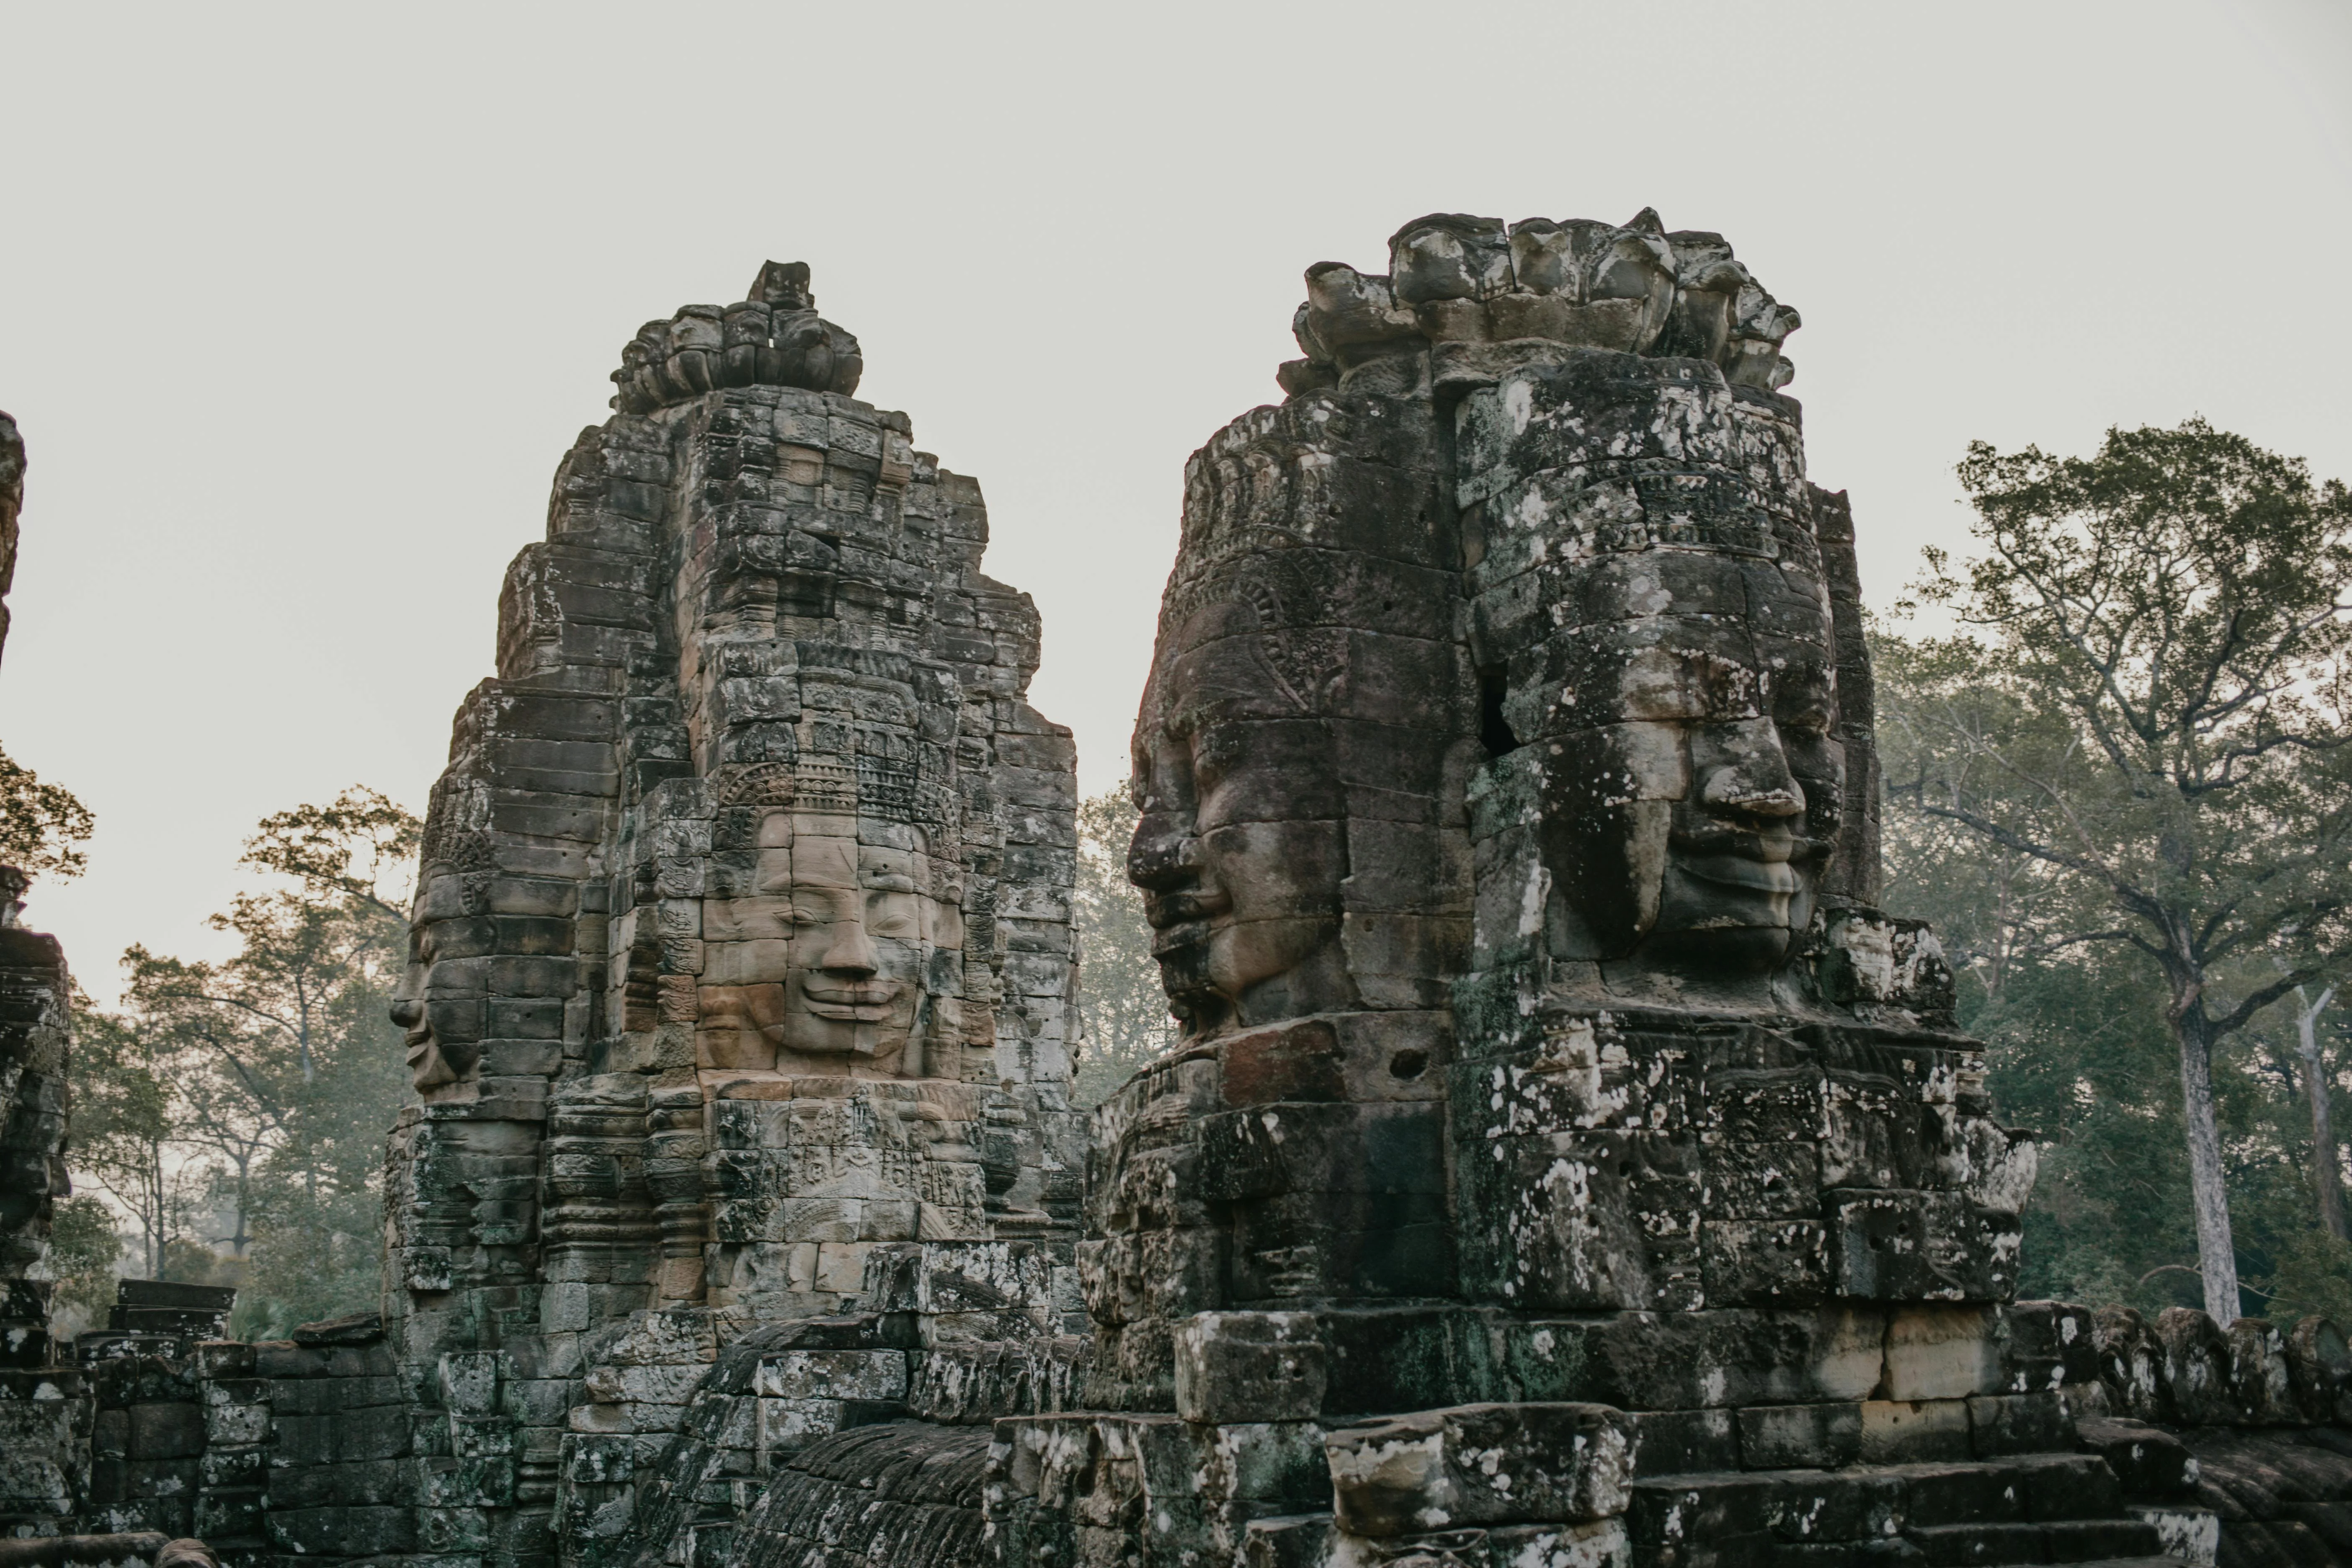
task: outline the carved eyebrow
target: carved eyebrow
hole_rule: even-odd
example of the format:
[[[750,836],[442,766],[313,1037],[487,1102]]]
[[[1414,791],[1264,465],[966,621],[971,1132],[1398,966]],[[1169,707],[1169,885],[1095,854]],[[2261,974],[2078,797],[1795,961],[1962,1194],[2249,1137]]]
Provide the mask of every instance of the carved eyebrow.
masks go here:
[[[1772,672],[1769,683],[1775,694],[1833,699],[1835,689],[1834,670],[1809,662],[1803,665]]]
[[[887,891],[913,893],[919,890],[912,878],[902,873],[874,873],[865,879],[864,885],[870,889]]]

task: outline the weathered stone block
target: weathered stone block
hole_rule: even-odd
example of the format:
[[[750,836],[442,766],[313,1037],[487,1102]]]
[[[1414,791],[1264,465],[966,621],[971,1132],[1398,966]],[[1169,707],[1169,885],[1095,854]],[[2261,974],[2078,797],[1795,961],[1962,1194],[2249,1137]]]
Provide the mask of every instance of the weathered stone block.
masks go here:
[[[133,1405],[128,1412],[127,1454],[132,1460],[192,1458],[202,1454],[205,1445],[205,1421],[203,1407],[194,1403],[173,1402]]]
[[[284,1552],[301,1552],[302,1556],[371,1556],[381,1552],[406,1552],[416,1544],[416,1524],[408,1507],[317,1507],[313,1510],[271,1510],[266,1516],[271,1543]]]
[[[221,1446],[256,1444],[265,1441],[270,1433],[271,1406],[265,1404],[236,1404],[208,1401],[203,1411],[203,1424],[205,1439],[209,1444]]]
[[[2120,1482],[2125,1497],[2146,1500],[2181,1498],[2188,1493],[2195,1474],[2191,1455],[2177,1436],[2147,1424],[2126,1419],[2112,1418],[2077,1422],[2078,1435],[2084,1447],[2103,1458]]]
[[[1859,1456],[1862,1438],[1861,1405],[1843,1403],[1751,1407],[1737,1412],[1740,1463],[1751,1469],[1831,1468],[1852,1463]]]
[[[1213,1423],[1309,1420],[1323,1413],[1328,1361],[1315,1314],[1300,1312],[1225,1312],[1198,1314],[1176,1326],[1174,1378],[1177,1412],[1189,1421]]]
[[[1860,1406],[1862,1423],[1860,1458],[1867,1464],[1897,1464],[1966,1460],[1974,1456],[1968,1400],[1958,1398],[1864,1401]]]
[[[1826,1232],[1821,1222],[1806,1219],[1709,1220],[1701,1226],[1701,1258],[1706,1300],[1710,1305],[1809,1307],[1827,1300],[1832,1289],[1828,1266]]]
[[[258,1489],[232,1491],[206,1491],[195,1500],[193,1525],[202,1538],[214,1542],[261,1537],[264,1532],[264,1497]]]
[[[262,1485],[267,1476],[267,1449],[257,1446],[242,1447],[208,1447],[201,1460],[200,1479],[205,1490],[232,1490]]]
[[[2153,1331],[2162,1351],[2162,1374],[2171,1410],[2187,1425],[2231,1425],[2243,1419],[2231,1383],[2232,1361],[2227,1338],[2203,1311],[2186,1308],[2169,1308],[2158,1316]]]
[[[1739,1468],[1742,1462],[1737,1413],[1725,1408],[1682,1411],[1629,1413],[1625,1418],[1633,1443],[1636,1475],[1646,1477]]]
[[[278,1467],[270,1472],[268,1483],[270,1508],[281,1510],[346,1506],[405,1504],[413,1500],[409,1482],[414,1472],[406,1460],[386,1458],[350,1462]]]
[[[1989,1309],[1925,1306],[1897,1310],[1889,1321],[1885,1351],[1886,1396],[1896,1401],[1950,1399],[2000,1392],[2002,1384],[1997,1320]]]
[[[2074,1426],[2063,1398],[2056,1391],[2047,1390],[2031,1394],[1972,1396],[1968,1400],[1975,1454],[1982,1459],[2014,1454],[2063,1450],[2074,1447]]]
[[[1326,1435],[1338,1521],[1351,1534],[1385,1537],[1475,1524],[1599,1519],[1623,1510],[1633,1474],[1632,1441],[1621,1413],[1597,1405],[1466,1405],[1339,1429]]]
[[[759,1394],[772,1398],[890,1401],[905,1400],[908,1384],[907,1352],[895,1350],[868,1351],[793,1351],[761,1360],[753,1385]]]

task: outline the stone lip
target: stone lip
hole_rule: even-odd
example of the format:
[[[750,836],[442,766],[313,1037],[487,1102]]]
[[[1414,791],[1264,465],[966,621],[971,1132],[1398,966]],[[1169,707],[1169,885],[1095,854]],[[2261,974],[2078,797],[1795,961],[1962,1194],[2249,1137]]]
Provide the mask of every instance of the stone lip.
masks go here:
[[[299,1325],[290,1331],[295,1343],[307,1346],[368,1344],[383,1339],[384,1334],[381,1313],[372,1311],[349,1314]]]

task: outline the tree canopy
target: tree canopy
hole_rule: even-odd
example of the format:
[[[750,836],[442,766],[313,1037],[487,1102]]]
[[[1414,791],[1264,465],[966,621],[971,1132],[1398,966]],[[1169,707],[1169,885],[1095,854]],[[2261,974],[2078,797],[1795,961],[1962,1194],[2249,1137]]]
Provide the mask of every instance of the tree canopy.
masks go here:
[[[89,841],[94,829],[94,816],[67,788],[41,782],[34,772],[20,765],[0,750],[0,864],[13,865],[36,877],[46,875],[67,880],[79,876],[86,869],[86,856],[81,847]]]
[[[1975,511],[1978,551],[1963,566],[1933,551],[1915,603],[1949,610],[1961,629],[1944,638],[1879,638],[1889,803],[1916,814],[1906,846],[1973,902],[1964,917],[1990,996],[2004,993],[2012,964],[2107,946],[2137,956],[2176,1052],[2200,1276],[2208,1310],[2225,1323],[2241,1310],[2212,1065],[2215,1049],[2286,996],[2336,972],[2352,951],[2346,865],[2352,845],[2352,725],[2345,662],[2352,632],[2352,499],[2340,482],[2315,483],[2305,465],[2193,419],[2173,429],[2114,430],[2088,458],[1971,446],[1958,475]]]
[[[279,1332],[300,1321],[373,1306],[380,1288],[380,1172],[384,1134],[408,1090],[399,1037],[384,1015],[406,948],[401,886],[420,833],[417,819],[376,792],[354,786],[326,805],[303,805],[262,818],[243,863],[293,885],[238,894],[209,924],[236,939],[236,952],[222,961],[184,960],[133,945],[123,956],[126,982],[122,1008],[81,1016],[75,1064],[74,1162],[137,1217],[140,1264],[161,1278],[175,1263],[203,1270],[217,1254],[240,1289],[238,1328]]]
[[[1144,1064],[1174,1043],[1174,1029],[1139,895],[1127,877],[1127,854],[1139,816],[1125,784],[1082,802],[1078,813],[1079,840],[1073,916],[1080,944],[1080,990],[1084,1039],[1076,1055],[1075,1094],[1080,1105],[1097,1105]]]

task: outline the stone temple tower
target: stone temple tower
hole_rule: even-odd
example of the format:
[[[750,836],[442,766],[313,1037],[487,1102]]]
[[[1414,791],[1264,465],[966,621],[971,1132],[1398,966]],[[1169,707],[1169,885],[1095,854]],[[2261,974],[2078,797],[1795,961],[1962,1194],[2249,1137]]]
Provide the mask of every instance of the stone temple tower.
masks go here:
[[[1628,224],[1431,216],[1397,233],[1381,275],[1330,262],[1309,268],[1283,403],[1242,416],[1196,453],[1133,756],[1140,819],[1130,858],[1183,1038],[1097,1111],[1080,1267],[1097,1341],[1083,1410],[1000,1422],[990,1515],[1006,1563],[1669,1567],[1808,1561],[2056,1562],[2154,1552],[2158,1527],[2124,1515],[2102,1462],[2071,1449],[2100,1384],[2053,1346],[2091,1342],[2087,1312],[2011,1304],[2033,1146],[1992,1116],[1979,1045],[1952,1030],[1950,982],[1931,935],[1872,907],[1878,881],[1871,696],[1844,499],[1810,484],[1782,342],[1798,322],[1711,232],[1669,231],[1647,211]]]
[[[740,304],[688,307],[625,347],[612,419],[583,433],[558,469],[545,538],[516,557],[500,596],[497,673],[465,700],[426,826],[407,979],[395,1005],[422,1103],[403,1117],[391,1155],[389,1331],[417,1413],[415,1550],[494,1563],[547,1559],[562,1549],[577,1559],[609,1554],[634,1515],[635,1460],[650,1461],[721,1350],[756,1328],[856,1314],[906,1259],[961,1258],[1017,1286],[992,1299],[1044,1323],[1070,1279],[1081,1157],[1066,1094],[1072,1007],[1073,745],[1024,698],[1040,647],[1034,605],[978,570],[988,531],[979,488],[914,448],[908,418],[856,402],[857,342],[814,312],[805,266],[768,263]],[[845,1420],[840,1390],[815,1389],[757,1444],[763,1462]]]

